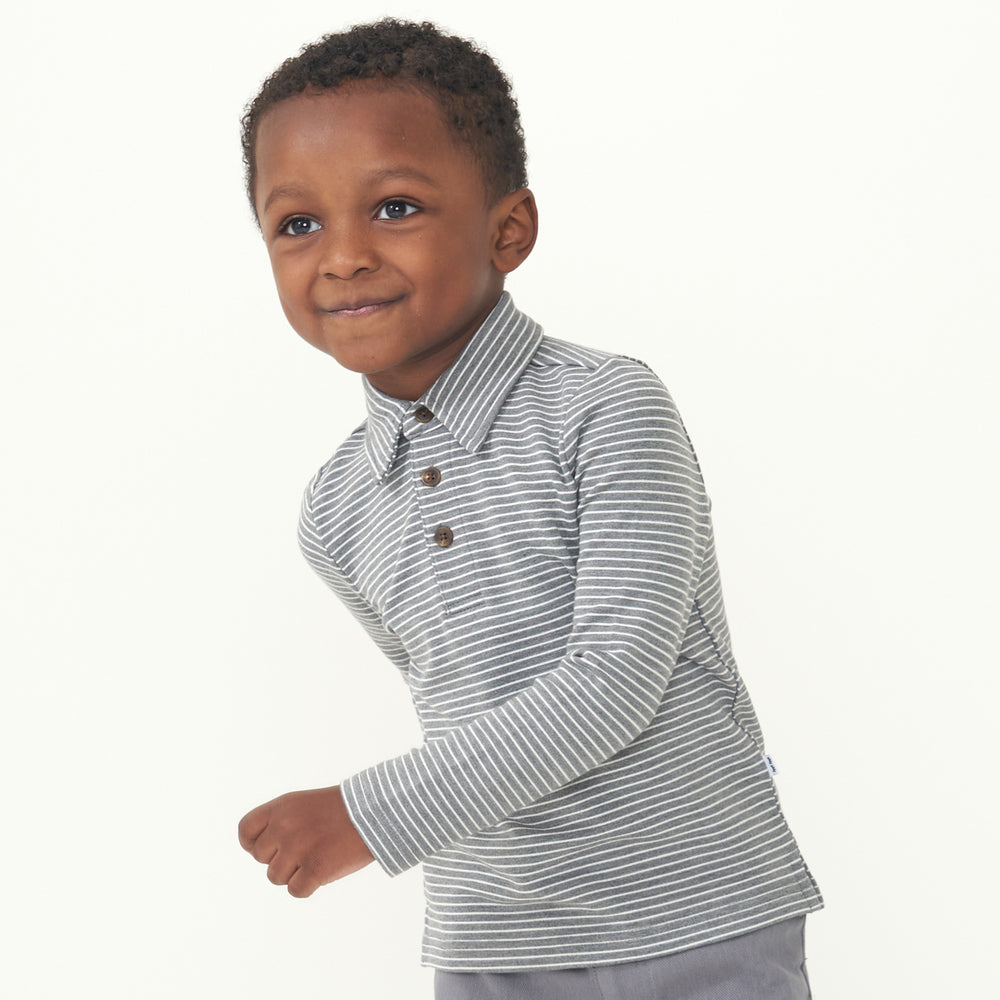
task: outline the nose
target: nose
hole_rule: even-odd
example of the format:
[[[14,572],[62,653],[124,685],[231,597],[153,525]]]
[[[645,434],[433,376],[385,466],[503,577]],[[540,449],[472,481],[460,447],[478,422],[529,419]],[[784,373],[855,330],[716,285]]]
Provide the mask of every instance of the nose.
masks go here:
[[[324,233],[323,252],[318,263],[321,275],[349,279],[363,272],[377,270],[378,260],[369,226],[362,222],[350,221],[333,226],[328,226]]]

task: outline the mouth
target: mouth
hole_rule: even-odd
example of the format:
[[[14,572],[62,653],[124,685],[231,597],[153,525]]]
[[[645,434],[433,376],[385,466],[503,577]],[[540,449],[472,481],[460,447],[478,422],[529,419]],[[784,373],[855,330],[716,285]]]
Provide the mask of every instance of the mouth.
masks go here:
[[[347,318],[359,318],[372,315],[385,309],[399,301],[401,297],[386,299],[366,299],[339,303],[329,308],[325,308],[321,311],[333,316]]]

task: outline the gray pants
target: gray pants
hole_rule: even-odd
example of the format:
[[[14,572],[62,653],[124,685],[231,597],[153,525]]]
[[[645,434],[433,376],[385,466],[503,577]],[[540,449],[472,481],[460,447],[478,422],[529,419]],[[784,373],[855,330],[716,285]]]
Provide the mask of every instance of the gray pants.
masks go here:
[[[435,1000],[809,1000],[811,996],[805,968],[804,943],[805,917],[797,917],[738,937],[655,959],[589,968],[502,973],[458,973],[437,971],[435,975]]]

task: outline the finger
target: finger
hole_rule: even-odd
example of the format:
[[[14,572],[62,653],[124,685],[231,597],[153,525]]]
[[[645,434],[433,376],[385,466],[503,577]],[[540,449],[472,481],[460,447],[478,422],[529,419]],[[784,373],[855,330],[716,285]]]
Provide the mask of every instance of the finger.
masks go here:
[[[287,881],[288,891],[291,896],[298,898],[309,898],[321,884],[315,875],[300,866]]]
[[[253,845],[267,827],[269,818],[269,809],[265,806],[260,806],[247,813],[240,821],[238,827],[239,842],[243,849],[252,852]]]
[[[287,885],[300,866],[292,855],[278,851],[270,860],[267,871],[267,877],[274,885]]]
[[[267,831],[258,837],[251,846],[250,851],[251,856],[257,861],[263,864],[270,865],[279,852],[279,845],[276,839]]]

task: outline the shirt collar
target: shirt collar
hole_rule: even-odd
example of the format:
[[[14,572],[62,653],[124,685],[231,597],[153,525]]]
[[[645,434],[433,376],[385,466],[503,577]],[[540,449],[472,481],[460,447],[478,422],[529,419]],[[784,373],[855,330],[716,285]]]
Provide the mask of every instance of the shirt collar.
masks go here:
[[[510,391],[527,366],[542,339],[542,327],[515,308],[509,293],[505,291],[494,308],[455,361],[418,401],[412,403],[385,396],[364,379],[368,417],[365,429],[365,450],[377,482],[384,480],[394,463],[403,420],[420,406],[426,407],[444,424],[458,443],[471,453],[477,452],[484,442],[496,415]]]

